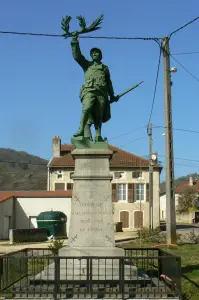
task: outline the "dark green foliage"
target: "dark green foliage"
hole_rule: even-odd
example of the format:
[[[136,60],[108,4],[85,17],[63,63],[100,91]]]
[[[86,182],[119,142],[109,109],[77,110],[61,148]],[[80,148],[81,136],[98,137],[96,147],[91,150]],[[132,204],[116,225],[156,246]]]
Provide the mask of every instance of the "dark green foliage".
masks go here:
[[[161,232],[162,231],[158,228],[154,229],[153,231],[147,228],[143,228],[137,231],[138,237],[138,239],[142,240],[144,242],[161,243],[166,243],[166,237],[165,233]]]
[[[198,196],[195,192],[193,188],[189,187],[179,196],[178,201],[177,212],[180,213],[184,212],[188,212],[196,210],[196,206],[195,205],[198,198]]]
[[[51,251],[53,255],[58,255],[59,253],[59,251],[62,247],[63,249],[64,243],[64,241],[60,240],[56,239],[58,240],[53,240],[52,242],[48,247],[50,251]]]

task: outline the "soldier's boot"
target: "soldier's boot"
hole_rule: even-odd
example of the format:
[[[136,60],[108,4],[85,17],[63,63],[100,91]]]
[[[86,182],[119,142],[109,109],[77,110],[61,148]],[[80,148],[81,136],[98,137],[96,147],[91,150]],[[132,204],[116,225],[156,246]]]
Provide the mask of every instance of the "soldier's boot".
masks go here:
[[[88,120],[89,115],[89,111],[83,111],[82,114],[80,124],[79,130],[75,133],[72,135],[75,137],[84,136],[84,129]]]
[[[102,124],[101,123],[99,124],[95,124],[95,129],[96,133],[95,140],[97,142],[103,142],[104,140],[101,135],[101,130]]]
[[[85,138],[90,140],[93,141],[92,137],[91,128],[91,124],[87,122],[87,123],[84,128],[84,136]]]

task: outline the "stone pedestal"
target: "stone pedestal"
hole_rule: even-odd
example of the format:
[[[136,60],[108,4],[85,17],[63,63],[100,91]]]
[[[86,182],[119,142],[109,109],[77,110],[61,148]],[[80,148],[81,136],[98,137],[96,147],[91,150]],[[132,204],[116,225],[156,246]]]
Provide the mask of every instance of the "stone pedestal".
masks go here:
[[[84,280],[94,280],[98,283],[106,284],[107,280],[121,283],[121,277],[124,281],[137,280],[137,267],[131,263],[123,263],[121,259],[124,255],[124,250],[120,248],[115,247],[113,215],[112,201],[111,176],[109,168],[109,163],[112,153],[108,148],[104,149],[77,149],[72,152],[75,162],[75,171],[73,177],[74,182],[73,187],[70,227],[68,246],[60,249],[57,271],[55,272],[56,265],[54,262],[34,278],[40,282],[43,280],[55,280],[55,273],[58,274],[60,284],[69,281],[81,284]]]
[[[124,256],[124,250],[115,247],[114,231],[111,184],[112,177],[110,173],[109,162],[113,152],[108,149],[75,149],[72,153],[75,160],[75,171],[73,177],[74,182],[73,186],[72,205],[71,210],[70,229],[68,243],[69,248],[64,248],[60,253],[60,255],[73,256]]]

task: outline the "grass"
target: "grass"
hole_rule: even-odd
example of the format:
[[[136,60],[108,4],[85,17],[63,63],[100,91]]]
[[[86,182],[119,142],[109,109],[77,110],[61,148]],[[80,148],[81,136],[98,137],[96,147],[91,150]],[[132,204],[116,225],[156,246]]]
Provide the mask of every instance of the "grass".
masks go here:
[[[183,245],[179,245],[176,247],[165,247],[161,246],[160,248],[177,256],[181,256],[182,276],[182,286],[183,300],[199,300],[199,244],[181,244]],[[136,240],[134,241],[124,245],[121,244],[120,247],[127,248],[131,248],[148,247],[152,247],[153,245],[148,243],[143,244],[145,243],[140,244],[140,241]]]

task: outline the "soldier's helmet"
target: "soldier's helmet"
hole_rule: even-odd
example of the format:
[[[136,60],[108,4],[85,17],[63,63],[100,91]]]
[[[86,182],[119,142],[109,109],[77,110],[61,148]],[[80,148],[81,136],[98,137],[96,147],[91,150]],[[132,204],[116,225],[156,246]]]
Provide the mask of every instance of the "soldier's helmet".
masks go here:
[[[90,51],[90,55],[92,58],[92,54],[94,51],[98,51],[100,54],[100,61],[102,58],[102,51],[98,48],[92,48]]]

